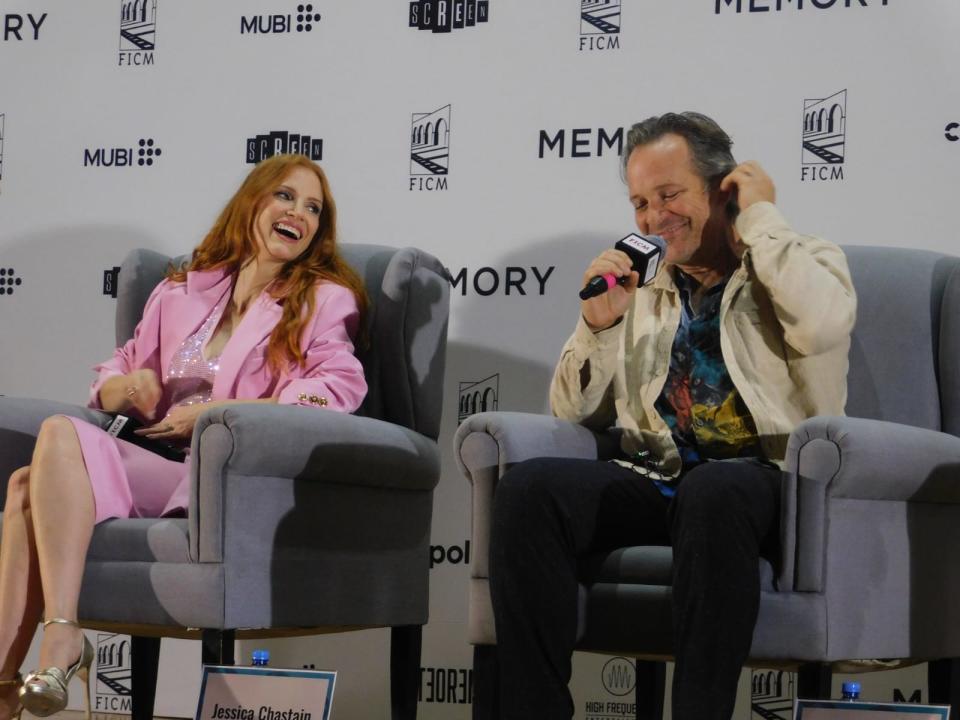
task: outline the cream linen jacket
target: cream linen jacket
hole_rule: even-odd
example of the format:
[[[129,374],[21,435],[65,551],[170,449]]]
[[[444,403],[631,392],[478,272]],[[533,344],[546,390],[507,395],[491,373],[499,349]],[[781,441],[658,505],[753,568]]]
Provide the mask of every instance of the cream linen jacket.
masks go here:
[[[747,250],[724,290],[720,311],[720,348],[730,376],[754,420],[765,457],[782,466],[789,434],[804,419],[818,415],[844,414],[850,333],[856,316],[856,300],[845,256],[836,244],[794,232],[773,203],[759,202],[740,213],[735,225]],[[663,475],[677,476],[682,464],[669,428],[654,407],[666,381],[674,338],[681,318],[680,296],[671,274],[664,265],[651,283],[636,290],[634,304],[619,324],[594,334],[582,318],[564,347],[551,385],[550,398],[553,414],[599,431],[616,424],[623,429],[621,448],[630,456],[647,449]]]

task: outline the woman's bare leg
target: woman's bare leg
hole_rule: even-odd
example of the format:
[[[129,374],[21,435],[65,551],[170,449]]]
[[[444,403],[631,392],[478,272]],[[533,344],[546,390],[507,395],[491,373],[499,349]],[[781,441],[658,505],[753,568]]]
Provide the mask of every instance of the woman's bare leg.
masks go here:
[[[33,534],[29,492],[30,467],[23,467],[14,472],[9,480],[3,516],[2,535],[0,539],[0,680],[11,680],[19,669],[27,653],[41,615],[43,603],[36,546]],[[7,720],[18,704],[15,686],[0,685],[0,720]]]
[[[76,621],[79,595],[86,557],[95,521],[94,497],[76,431],[71,421],[62,416],[54,416],[44,421],[38,436],[30,472],[30,502],[46,618],[61,618]],[[53,666],[65,669],[77,661],[81,648],[80,630],[69,625],[53,624],[45,629],[40,651],[39,668],[47,668]]]

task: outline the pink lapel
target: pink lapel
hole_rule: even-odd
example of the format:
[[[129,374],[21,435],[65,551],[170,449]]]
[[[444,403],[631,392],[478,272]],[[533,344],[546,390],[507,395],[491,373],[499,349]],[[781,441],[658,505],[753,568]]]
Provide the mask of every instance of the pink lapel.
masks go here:
[[[225,346],[220,358],[220,366],[215,378],[212,394],[214,400],[228,399],[233,397],[232,390],[248,356],[261,344],[265,346],[270,334],[282,316],[282,307],[265,290],[248,309]]]
[[[160,356],[162,377],[165,377],[174,354],[186,338],[193,334],[208,317],[218,301],[228,289],[230,284],[230,276],[223,270],[188,272],[186,285],[175,289],[165,296],[161,306],[162,320],[160,324],[161,332],[161,352]]]

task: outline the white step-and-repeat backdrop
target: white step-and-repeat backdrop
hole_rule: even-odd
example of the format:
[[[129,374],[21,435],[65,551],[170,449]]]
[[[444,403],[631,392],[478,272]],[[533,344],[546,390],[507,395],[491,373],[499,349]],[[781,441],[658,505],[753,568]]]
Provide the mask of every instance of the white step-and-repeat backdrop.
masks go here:
[[[452,461],[451,438],[460,419],[482,408],[544,412],[547,384],[559,348],[575,323],[579,277],[588,260],[632,228],[632,215],[617,167],[625,126],[653,114],[691,108],[713,116],[734,138],[737,158],[759,160],[777,182],[779,203],[796,228],[846,244],[898,245],[956,253],[955,209],[960,185],[960,3],[955,0],[322,0],[299,4],[294,0],[97,0],[2,0],[0,18],[0,393],[84,401],[93,363],[109,355],[113,341],[112,273],[128,249],[144,246],[177,255],[194,247],[252,164],[277,148],[308,153],[327,168],[340,209],[343,241],[418,246],[438,256],[450,270],[453,286],[442,443],[444,472],[436,492],[430,621],[424,636],[421,718],[468,718],[472,688],[471,651],[465,640],[470,511],[469,488]],[[338,717],[388,717],[387,632],[268,642],[274,665],[339,669],[335,706]],[[578,719],[618,718],[632,711],[632,667],[620,658],[578,655],[574,684]],[[199,681],[199,649],[195,643],[166,641],[162,660],[159,714],[192,715]],[[786,718],[794,681],[789,674],[745,672],[737,717]],[[119,710],[129,703],[124,638],[95,634],[103,668],[95,691],[98,710]],[[922,668],[863,677],[865,697],[927,699]]]

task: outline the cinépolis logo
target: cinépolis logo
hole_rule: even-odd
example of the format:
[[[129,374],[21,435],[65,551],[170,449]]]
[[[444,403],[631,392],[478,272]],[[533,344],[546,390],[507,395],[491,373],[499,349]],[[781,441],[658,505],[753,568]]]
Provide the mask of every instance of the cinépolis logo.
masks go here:
[[[48,16],[48,12],[37,15],[29,13],[24,15],[16,13],[7,13],[2,15],[3,21],[3,42],[13,40],[17,41],[34,40],[39,40],[40,30]]]
[[[130,638],[125,635],[97,633],[96,685],[93,712],[122,712],[129,713],[131,709],[131,683]]]
[[[118,65],[128,67],[153,65],[156,45],[156,30],[157,0],[121,0],[121,8],[120,31]]]
[[[119,168],[152,166],[162,153],[162,151],[153,138],[141,138],[134,147],[116,147],[84,148],[83,167],[115,167]]]
[[[323,139],[307,134],[294,133],[287,131],[272,131],[246,139],[245,161],[249,164],[254,164],[272,156],[282,154],[302,154],[315,161],[321,161],[323,157]]]
[[[580,19],[580,51],[619,49],[619,35],[621,27],[621,5],[620,0],[581,0]]]
[[[314,4],[297,4],[295,13],[245,16],[241,17],[241,34],[271,34],[311,32],[321,19],[321,13],[314,11]]]
[[[790,720],[793,716],[793,674],[780,670],[753,670],[751,678],[751,706],[752,714],[769,720]]]
[[[499,374],[495,374],[478,381],[463,381],[459,383],[458,396],[458,425],[470,416],[480,412],[496,411],[499,406]],[[467,545],[467,555],[469,555],[469,545]]]
[[[486,23],[489,19],[489,0],[412,0],[409,5],[409,27],[421,30],[427,30],[437,33],[448,33],[454,30],[474,26],[480,23]]]
[[[410,178],[409,191],[427,191],[448,190],[447,176],[449,171],[451,120],[451,105],[447,105],[428,113],[413,113],[411,123]]]
[[[844,179],[847,103],[847,90],[842,90],[828,97],[804,100],[801,181],[835,181]]]
[[[810,9],[827,10],[837,8],[858,8],[888,6],[888,0],[715,0],[715,14],[719,14],[723,10],[739,13],[765,13],[773,11],[777,12],[789,9],[799,10]]]

